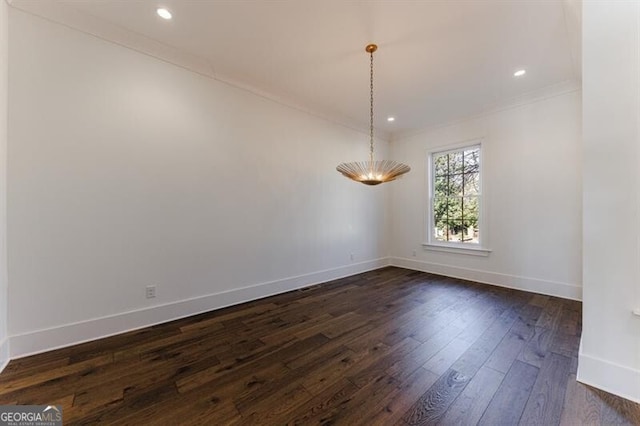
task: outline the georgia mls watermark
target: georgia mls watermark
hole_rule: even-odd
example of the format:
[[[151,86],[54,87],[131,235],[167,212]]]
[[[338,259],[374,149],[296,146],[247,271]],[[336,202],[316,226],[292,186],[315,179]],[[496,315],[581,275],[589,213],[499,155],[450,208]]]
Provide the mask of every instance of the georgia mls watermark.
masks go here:
[[[62,426],[62,407],[50,405],[0,405],[0,426]]]

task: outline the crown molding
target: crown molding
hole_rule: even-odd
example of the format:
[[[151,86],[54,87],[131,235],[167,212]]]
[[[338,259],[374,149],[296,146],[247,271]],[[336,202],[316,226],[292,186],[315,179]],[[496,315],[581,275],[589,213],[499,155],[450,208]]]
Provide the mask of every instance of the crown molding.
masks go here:
[[[27,13],[81,32],[111,43],[124,47],[228,85],[284,106],[349,129],[368,135],[369,127],[345,118],[329,111],[325,111],[306,105],[290,96],[283,96],[255,86],[248,82],[240,81],[230,76],[223,75],[215,70],[214,66],[205,58],[163,43],[151,38],[119,26],[68,6],[52,1],[6,0],[12,7]],[[387,143],[390,139],[390,133],[381,129],[376,129],[377,138]]]
[[[334,112],[313,107],[289,95],[278,94],[250,83],[216,71],[215,66],[205,58],[160,42],[154,39],[124,28],[66,5],[51,1],[5,0],[11,6],[22,11],[135,51],[174,65],[265,99],[334,124],[368,135],[369,127]],[[547,99],[582,89],[579,74],[576,79],[564,81],[505,101],[501,101],[484,107],[481,112],[431,125],[423,128],[394,132],[376,128],[376,135],[379,140],[386,142],[396,141],[462,122],[494,114],[498,112]],[[571,9],[567,3],[575,3],[579,0],[566,0],[563,4],[566,19],[567,9]],[[574,62],[579,58],[579,52],[573,52]]]
[[[581,82],[574,80],[566,80],[559,83],[545,87],[541,89],[525,93],[509,100],[488,105],[483,108],[481,112],[452,120],[445,121],[424,127],[420,129],[403,132],[396,132],[391,135],[391,142],[396,142],[441,128],[447,127],[462,123],[471,120],[483,118],[497,113],[542,101],[552,98],[570,93],[581,91]]]
[[[215,73],[210,64],[204,59],[179,49],[172,47],[140,34],[131,31],[65,5],[52,1],[7,0],[12,7],[27,13],[44,19],[136,51],[163,61],[173,64],[204,76],[215,78]]]

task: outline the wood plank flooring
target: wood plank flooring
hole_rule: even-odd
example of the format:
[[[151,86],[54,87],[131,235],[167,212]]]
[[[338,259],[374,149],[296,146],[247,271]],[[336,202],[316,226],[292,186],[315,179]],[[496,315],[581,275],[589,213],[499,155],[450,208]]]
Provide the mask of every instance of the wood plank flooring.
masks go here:
[[[12,361],[0,376],[0,404],[62,404],[65,424],[165,424],[248,425],[252,424],[431,425],[640,425],[640,405],[575,382],[581,322],[581,303],[396,268],[385,268],[317,286],[96,341]]]

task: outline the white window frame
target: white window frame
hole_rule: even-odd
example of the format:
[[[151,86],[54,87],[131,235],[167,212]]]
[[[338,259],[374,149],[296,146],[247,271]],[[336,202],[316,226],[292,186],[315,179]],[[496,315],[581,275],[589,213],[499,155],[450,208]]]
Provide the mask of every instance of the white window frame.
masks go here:
[[[427,193],[426,220],[426,239],[422,246],[427,250],[451,253],[456,253],[480,256],[488,256],[492,250],[487,248],[486,243],[487,239],[485,221],[485,193],[483,185],[484,164],[483,151],[483,143],[482,139],[476,139],[453,145],[432,149],[428,151],[427,160],[427,185],[428,189]],[[479,207],[479,213],[478,224],[479,234],[478,243],[448,242],[439,241],[435,237],[435,231],[433,205],[433,201],[435,189],[434,166],[434,156],[455,152],[476,147],[479,147],[479,174],[480,196],[478,197]]]

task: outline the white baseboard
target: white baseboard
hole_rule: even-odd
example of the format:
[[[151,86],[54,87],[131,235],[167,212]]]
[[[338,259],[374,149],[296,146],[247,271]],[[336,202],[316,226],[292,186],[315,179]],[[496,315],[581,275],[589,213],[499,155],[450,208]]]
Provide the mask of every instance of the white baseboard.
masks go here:
[[[34,331],[10,337],[10,358],[14,359],[102,338],[166,322],[281,293],[389,266],[389,258],[382,258],[330,269],[227,291],[118,314]]]
[[[434,263],[411,259],[395,257],[390,257],[390,265],[410,269],[478,282],[488,284],[558,297],[580,301],[582,298],[582,290],[581,286],[526,277],[498,273],[472,269],[449,265]]]
[[[640,404],[640,370],[634,369],[620,365],[589,355],[583,353],[581,343],[579,352],[578,365],[577,380],[582,383],[635,402]]]
[[[9,362],[10,361],[9,338],[4,338],[0,344],[0,372],[2,372]]]

